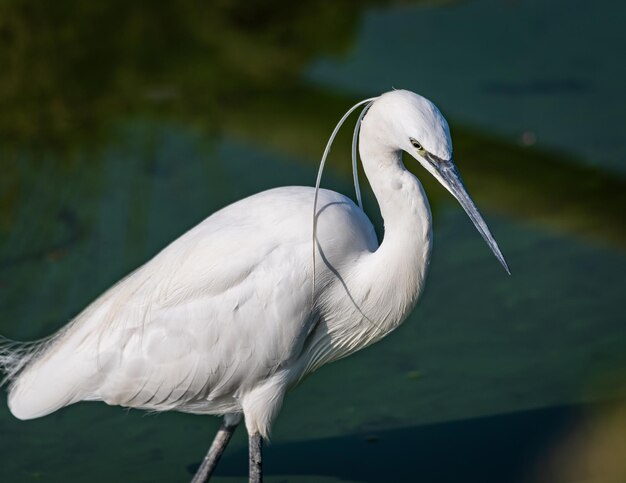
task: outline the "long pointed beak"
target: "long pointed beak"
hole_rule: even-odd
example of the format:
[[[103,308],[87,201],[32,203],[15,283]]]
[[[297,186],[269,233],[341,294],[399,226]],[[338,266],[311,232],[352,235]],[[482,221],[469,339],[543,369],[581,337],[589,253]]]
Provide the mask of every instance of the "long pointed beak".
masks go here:
[[[505,270],[510,276],[510,271],[506,261],[490,231],[466,189],[459,173],[452,159],[446,161],[429,154],[425,157],[439,176],[436,176],[443,186],[456,198],[472,221],[479,232]]]

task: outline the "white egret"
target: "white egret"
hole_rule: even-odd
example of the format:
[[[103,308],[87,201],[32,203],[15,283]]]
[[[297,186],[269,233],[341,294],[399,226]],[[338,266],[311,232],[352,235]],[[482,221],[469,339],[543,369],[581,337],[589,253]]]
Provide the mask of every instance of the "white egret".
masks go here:
[[[447,122],[433,103],[412,92],[396,90],[356,105],[367,104],[356,129],[363,168],[376,197],[384,222],[384,239],[379,245],[371,222],[359,206],[339,193],[307,187],[283,187],[256,194],[219,210],[164,249],[151,260],[105,292],[56,335],[32,344],[3,343],[0,361],[10,383],[8,399],[9,410],[19,419],[38,418],[77,401],[103,401],[109,404],[158,411],[172,410],[225,416],[223,424],[194,480],[202,481],[210,475],[242,416],[249,436],[251,481],[261,481],[261,447],[281,406],[285,392],[318,367],[344,357],[381,339],[401,324],[413,308],[424,286],[431,253],[431,215],[427,199],[418,179],[403,167],[402,150],[412,156],[459,201],[499,261],[509,272],[501,252],[464,187],[452,158],[452,145]],[[322,166],[340,122],[327,146]]]

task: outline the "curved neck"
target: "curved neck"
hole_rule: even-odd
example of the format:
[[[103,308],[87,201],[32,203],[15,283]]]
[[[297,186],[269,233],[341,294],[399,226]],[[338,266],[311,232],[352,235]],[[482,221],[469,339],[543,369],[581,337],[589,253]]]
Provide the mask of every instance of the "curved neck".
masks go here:
[[[414,250],[422,247],[430,249],[431,223],[431,211],[422,186],[418,179],[406,169],[402,161],[402,151],[397,148],[392,148],[381,141],[382,133],[378,132],[374,123],[370,124],[364,121],[362,127],[359,142],[359,149],[364,170],[378,203],[384,222],[385,231],[383,244],[390,239],[416,243]]]
[[[431,244],[431,214],[429,205],[420,181],[403,166],[401,150],[391,148],[380,140],[387,137],[377,129],[376,123],[367,123],[367,116],[362,125],[359,147],[364,170],[377,200],[384,222],[384,236],[380,247],[371,255],[366,263],[372,285],[369,292],[371,301],[384,309],[378,309],[378,321],[386,332],[398,326],[406,317],[414,306],[423,287],[430,257]]]
[[[374,252],[363,251],[358,263],[349,264],[348,272],[337,278],[342,286],[341,290],[329,290],[320,306],[323,328],[316,332],[308,347],[309,357],[302,359],[306,365],[303,374],[308,373],[323,364],[346,356],[379,340],[401,324],[413,308],[423,288],[430,258],[431,240],[431,215],[429,206],[422,187],[417,178],[407,171],[402,163],[401,150],[389,149],[381,140],[387,138],[375,122],[368,123],[369,113],[363,121],[359,141],[359,148],[364,170],[378,202],[384,221],[384,235],[382,243]],[[337,312],[336,307],[343,307],[344,311]]]

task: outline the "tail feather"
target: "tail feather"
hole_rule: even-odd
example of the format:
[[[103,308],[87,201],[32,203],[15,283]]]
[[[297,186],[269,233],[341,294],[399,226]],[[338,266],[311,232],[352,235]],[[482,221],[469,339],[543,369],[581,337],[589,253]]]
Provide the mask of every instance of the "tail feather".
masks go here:
[[[23,420],[43,416],[75,401],[76,394],[58,382],[68,378],[55,374],[56,367],[42,362],[47,361],[52,342],[56,342],[59,332],[47,338],[31,342],[18,342],[0,336],[0,369],[4,374],[4,378],[0,382],[0,386],[8,384],[8,407],[14,416]],[[65,374],[81,374],[80,368],[73,372],[66,367]]]
[[[10,384],[15,381],[22,371],[44,351],[52,341],[54,337],[48,337],[36,341],[26,342],[15,341],[2,336],[0,336],[0,373],[3,373],[3,377],[0,381],[0,387],[6,384]]]
[[[32,342],[23,343],[0,337],[0,370],[5,374],[1,384],[8,384],[8,406],[13,415],[21,420],[37,418],[84,399],[93,399],[92,389],[98,385],[100,381],[96,376],[98,369],[98,357],[93,357],[94,349],[92,344],[81,344],[84,340],[84,326],[71,324],[47,338]]]

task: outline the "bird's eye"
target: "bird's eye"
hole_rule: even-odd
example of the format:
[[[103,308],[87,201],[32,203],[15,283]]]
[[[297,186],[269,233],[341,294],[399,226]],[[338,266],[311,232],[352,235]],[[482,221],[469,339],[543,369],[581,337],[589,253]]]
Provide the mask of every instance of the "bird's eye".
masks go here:
[[[411,138],[410,140],[413,147],[417,149],[418,151],[422,151],[423,149],[423,148],[419,142],[414,139]]]

